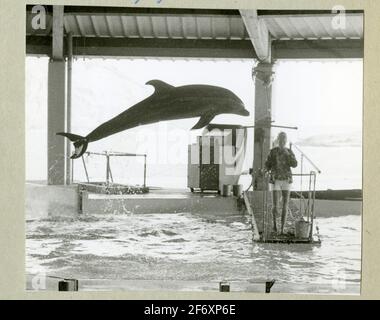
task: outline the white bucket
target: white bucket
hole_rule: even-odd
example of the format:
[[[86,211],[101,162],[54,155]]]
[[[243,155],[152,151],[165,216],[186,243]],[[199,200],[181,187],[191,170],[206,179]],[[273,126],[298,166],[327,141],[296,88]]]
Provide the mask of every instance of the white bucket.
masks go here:
[[[301,239],[308,238],[310,234],[311,223],[303,220],[302,220],[295,222],[295,237],[299,239]]]

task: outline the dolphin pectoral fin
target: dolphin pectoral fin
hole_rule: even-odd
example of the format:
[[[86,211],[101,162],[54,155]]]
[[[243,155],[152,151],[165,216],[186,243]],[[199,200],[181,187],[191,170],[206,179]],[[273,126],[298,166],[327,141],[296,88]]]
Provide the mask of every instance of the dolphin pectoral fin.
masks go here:
[[[146,81],[146,85],[152,85],[155,89],[155,93],[166,91],[171,89],[175,87],[171,85],[160,80],[151,80],[147,82]]]
[[[205,115],[201,116],[201,117],[197,123],[193,126],[191,130],[197,129],[201,129],[202,128],[209,124],[215,116],[216,115],[212,114],[210,115]]]

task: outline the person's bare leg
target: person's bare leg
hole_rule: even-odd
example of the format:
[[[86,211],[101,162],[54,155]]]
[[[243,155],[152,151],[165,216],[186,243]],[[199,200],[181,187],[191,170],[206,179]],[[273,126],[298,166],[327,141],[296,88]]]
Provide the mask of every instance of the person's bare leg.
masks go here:
[[[288,208],[290,195],[290,191],[288,190],[282,190],[282,207],[281,226],[281,234],[283,234],[287,215]]]
[[[277,220],[276,222],[278,212],[280,196],[280,192],[276,190],[273,190],[273,207],[272,211],[273,221],[273,229],[277,234]]]

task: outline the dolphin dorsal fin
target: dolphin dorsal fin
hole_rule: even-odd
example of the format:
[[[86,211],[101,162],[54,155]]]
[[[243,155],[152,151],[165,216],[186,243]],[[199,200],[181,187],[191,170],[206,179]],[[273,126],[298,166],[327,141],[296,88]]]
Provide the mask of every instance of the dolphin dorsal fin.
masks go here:
[[[171,85],[166,83],[166,82],[159,80],[151,80],[147,82],[146,85],[151,85],[155,88],[155,92],[161,92],[175,88]]]

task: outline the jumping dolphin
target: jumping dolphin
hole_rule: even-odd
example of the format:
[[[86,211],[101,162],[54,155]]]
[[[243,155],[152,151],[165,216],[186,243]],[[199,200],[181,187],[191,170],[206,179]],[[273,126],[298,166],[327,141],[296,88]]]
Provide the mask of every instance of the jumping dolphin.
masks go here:
[[[74,144],[75,150],[71,158],[74,159],[81,157],[85,152],[89,142],[93,142],[122,131],[142,125],[163,121],[196,117],[200,117],[199,122],[191,129],[199,129],[205,127],[216,115],[226,113],[244,116],[249,116],[249,112],[245,108],[243,102],[233,93],[225,88],[208,85],[188,85],[176,87],[159,80],[150,80],[146,84],[151,85],[155,88],[155,92],[144,100],[134,105],[110,120],[100,125],[85,137],[70,133],[60,132],[56,134],[69,138]]]

